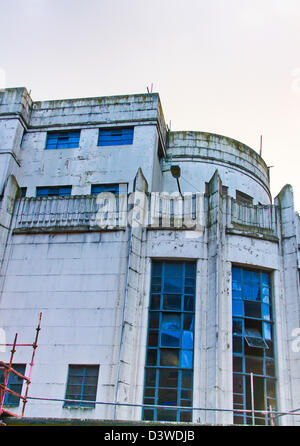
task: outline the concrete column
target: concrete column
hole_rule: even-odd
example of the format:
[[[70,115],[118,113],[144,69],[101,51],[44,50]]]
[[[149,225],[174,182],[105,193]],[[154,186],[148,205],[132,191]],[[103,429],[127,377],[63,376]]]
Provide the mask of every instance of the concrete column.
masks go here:
[[[127,274],[122,313],[120,341],[115,394],[117,403],[136,403],[137,383],[138,366],[139,360],[138,354],[140,341],[139,336],[139,322],[141,319],[141,314],[143,290],[143,277],[145,257],[143,253],[143,236],[145,229],[143,218],[143,213],[147,204],[146,193],[148,189],[148,184],[140,168],[134,180],[134,191],[130,198],[130,201],[133,208],[129,217],[128,240],[128,255]],[[118,420],[127,420],[134,419],[137,409],[129,406],[115,406],[114,418]]]
[[[231,337],[232,318],[231,303],[231,266],[230,262],[226,262],[226,248],[225,231],[226,211],[223,206],[222,183],[217,169],[209,183],[208,249],[208,287],[207,306],[208,310],[207,315],[207,401],[206,406],[209,408],[228,409],[232,408],[232,360]],[[213,412],[207,412],[206,417],[207,422],[222,424],[232,424],[232,413],[219,411]]]
[[[275,199],[275,204],[279,207],[280,225],[281,232],[280,237],[280,246],[282,259],[281,282],[281,293],[284,305],[280,307],[284,312],[284,314],[276,314],[275,317],[285,324],[285,330],[283,328],[285,335],[287,350],[285,353],[285,358],[278,358],[277,362],[280,381],[284,383],[284,388],[278,388],[280,410],[294,410],[300,408],[300,305],[298,252],[299,240],[297,215],[294,209],[294,204],[293,191],[291,185],[286,185]],[[280,418],[281,424],[294,425],[300,425],[300,416],[285,416]],[[282,347],[283,338],[283,334],[275,332],[278,348]],[[285,399],[282,398],[284,390]]]
[[[18,179],[18,173],[20,166],[20,148],[23,135],[31,114],[32,101],[26,89],[24,88],[16,88],[10,89],[0,90],[0,194],[3,193],[3,188],[10,174],[14,174]]]

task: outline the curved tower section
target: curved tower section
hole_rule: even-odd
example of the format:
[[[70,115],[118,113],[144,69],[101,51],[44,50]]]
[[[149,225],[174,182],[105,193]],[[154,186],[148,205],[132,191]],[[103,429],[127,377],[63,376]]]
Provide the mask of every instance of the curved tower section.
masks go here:
[[[205,192],[205,183],[209,182],[216,170],[218,170],[222,183],[228,190],[229,195],[236,198],[242,197],[254,204],[271,204],[271,197],[269,179],[269,168],[259,154],[243,143],[228,137],[211,133],[190,131],[186,132],[170,132],[166,163],[163,167],[163,176],[162,189],[167,192],[175,191],[177,181],[170,175],[169,168],[170,164],[179,165],[181,169],[180,185],[183,192]]]

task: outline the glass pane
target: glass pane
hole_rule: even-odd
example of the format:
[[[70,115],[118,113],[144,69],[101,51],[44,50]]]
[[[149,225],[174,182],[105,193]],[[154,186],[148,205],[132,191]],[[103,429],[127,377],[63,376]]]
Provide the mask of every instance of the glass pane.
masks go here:
[[[252,283],[259,284],[259,272],[247,270],[245,270],[247,269],[243,270],[243,278],[244,282],[248,282]]]
[[[249,373],[253,373],[263,375],[263,360],[259,358],[257,358],[259,359],[246,357],[245,362],[246,368],[246,372]]]
[[[85,370],[86,374],[86,376],[89,376],[98,377],[99,368],[97,365],[96,367],[92,366],[86,366]]]
[[[193,380],[193,375],[192,371],[187,370],[183,370],[182,372],[182,376],[181,387],[184,388],[188,388],[188,389],[192,388]]]
[[[261,316],[261,305],[260,303],[252,302],[248,302],[246,301],[244,302],[245,306],[245,316],[257,318],[260,318]]]
[[[242,394],[243,392],[243,376],[239,374],[233,374],[233,392],[236,393]]]
[[[153,421],[154,419],[154,409],[144,409],[143,414],[143,419],[147,421]]]
[[[241,268],[237,267],[233,267],[232,270],[232,280],[241,281]]]
[[[193,368],[193,352],[190,350],[182,350],[181,353],[181,366],[182,368],[191,369]]]
[[[153,366],[157,364],[157,350],[155,349],[148,349],[147,358],[147,365],[149,365]]]
[[[84,381],[84,385],[87,386],[96,386],[98,381],[98,376],[86,376]]]
[[[148,387],[150,388],[145,388],[145,397],[154,397],[155,395],[155,388],[152,388]]]
[[[264,339],[269,340],[273,339],[272,338],[271,331],[271,325],[268,323],[264,323],[262,324],[263,328],[263,335]]]
[[[165,270],[164,268],[165,277],[177,277],[179,278],[183,276],[183,264],[181,263],[165,263]]]
[[[262,314],[262,318],[265,320],[269,320],[271,319],[270,306],[267,304],[262,304],[262,309],[261,307]]]
[[[191,263],[187,262],[185,265],[185,271],[186,277],[190,277],[194,278],[195,277],[195,273],[196,265],[195,263]]]
[[[233,319],[233,334],[242,334],[243,326],[243,320],[241,319]]]
[[[243,361],[241,357],[239,357],[233,356],[233,371],[236,372],[243,372]]]
[[[181,315],[176,313],[175,314],[171,313],[162,313],[162,317],[161,328],[162,330],[167,331],[171,330],[172,331],[176,331],[181,329]]]
[[[162,329],[161,336],[161,346],[164,347],[179,347],[180,345],[180,340],[181,332],[179,331],[163,331]]]
[[[237,282],[233,281],[232,284],[232,298],[241,299],[242,299],[242,286],[240,282]]]
[[[243,338],[240,336],[233,336],[233,352],[238,353],[242,353],[243,347]]]
[[[158,405],[177,405],[177,389],[159,389],[158,392]]]
[[[152,275],[155,276],[161,276],[162,264],[161,262],[153,262],[152,265]]]
[[[158,408],[157,411],[157,421],[176,421],[177,417],[177,412],[174,408],[173,410],[167,409],[162,409]]]
[[[156,382],[156,370],[154,369],[146,369],[146,376],[145,380],[146,386],[150,386],[154,387]]]
[[[233,305],[232,312],[234,316],[243,316],[244,314],[244,302],[241,300],[239,300],[233,299],[232,304]]]
[[[262,273],[261,276],[262,285],[265,286],[270,287],[270,277],[269,273]]]
[[[182,336],[182,348],[187,349],[192,349],[193,347],[193,332],[189,331],[183,331]]]
[[[269,303],[270,299],[270,291],[269,287],[262,287],[262,301],[266,303]]]
[[[163,309],[174,310],[181,310],[181,294],[164,294],[163,299]]]
[[[182,293],[183,289],[183,285],[182,280],[179,276],[179,278],[175,277],[165,277],[164,286],[164,292],[175,293]]]
[[[243,394],[234,394],[233,397],[233,402],[235,405],[239,404],[237,405],[243,406],[243,403],[244,399]]]
[[[267,389],[267,396],[270,398],[275,398],[276,396],[275,380],[271,379],[266,379]]]
[[[191,411],[187,412],[189,411],[180,411],[180,421],[183,422],[191,422],[192,420],[192,413]]]
[[[158,332],[157,330],[153,331],[155,330],[149,332],[148,342],[148,346],[151,347],[157,347],[158,345]]]
[[[160,352],[160,365],[163,366],[169,366],[178,367],[179,365],[179,350],[177,349],[161,349]]]
[[[184,299],[184,311],[193,311],[194,309],[194,297],[192,296],[185,296]]]
[[[187,399],[191,400],[192,398],[192,391],[190,390],[185,390],[187,389],[181,391],[181,398],[183,399]]]
[[[159,284],[152,284],[151,289],[151,293],[160,293],[161,291],[161,285]]]
[[[170,369],[163,369],[159,370],[159,386],[162,387],[177,387],[178,385],[178,370]]]
[[[153,310],[160,309],[160,295],[158,294],[152,294],[151,298],[150,309]]]
[[[150,313],[149,322],[149,328],[158,328],[159,326],[159,313],[157,312],[152,312]]]
[[[275,376],[275,369],[274,360],[270,359],[266,359],[266,374],[270,376]]]
[[[258,301],[260,301],[260,290],[259,286],[255,285],[249,285],[245,284],[244,287],[244,299]]]
[[[145,397],[144,400],[144,404],[147,405],[155,405],[155,398],[151,398]]]

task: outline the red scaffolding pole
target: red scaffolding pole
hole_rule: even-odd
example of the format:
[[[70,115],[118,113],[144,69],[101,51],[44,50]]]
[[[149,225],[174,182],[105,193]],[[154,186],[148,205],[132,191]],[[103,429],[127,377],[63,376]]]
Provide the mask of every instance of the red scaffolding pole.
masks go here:
[[[16,334],[14,340],[13,344],[0,344],[6,346],[12,346],[9,364],[0,360],[0,370],[2,369],[4,372],[4,377],[3,384],[0,384],[0,418],[2,414],[12,416],[19,417],[20,415],[11,412],[3,408],[4,407],[5,399],[7,392],[19,398],[23,401],[21,416],[23,416],[25,408],[27,401],[29,386],[31,382],[32,367],[33,369],[35,355],[38,344],[37,343],[40,329],[42,314],[41,312],[40,314],[34,342],[31,344],[17,344],[17,340],[18,334]],[[23,375],[12,367],[13,362],[13,358],[16,351],[16,347],[24,347],[27,346],[32,347],[33,349],[28,376]],[[11,373],[26,381],[26,387],[24,396],[12,390],[8,387],[9,377]]]

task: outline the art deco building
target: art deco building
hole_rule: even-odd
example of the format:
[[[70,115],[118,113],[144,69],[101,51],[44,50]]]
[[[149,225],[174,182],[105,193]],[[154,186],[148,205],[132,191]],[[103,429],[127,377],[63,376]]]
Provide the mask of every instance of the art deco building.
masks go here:
[[[25,418],[87,418],[97,420],[146,420],[222,424],[299,424],[300,392],[300,374],[299,215],[295,212],[292,187],[287,184],[273,201],[270,192],[269,169],[257,152],[230,137],[202,132],[170,132],[165,123],[158,93],[34,102],[24,88],[0,90],[0,256],[1,260],[0,323],[2,337],[10,344],[17,332],[20,343],[30,343],[41,311],[42,322],[25,413]],[[31,357],[25,347],[16,349],[13,367],[26,375]],[[5,407],[17,413],[20,409],[17,396],[6,393]],[[22,392],[22,380],[15,376],[10,382],[12,390]],[[10,349],[2,347],[0,361],[9,362]]]

